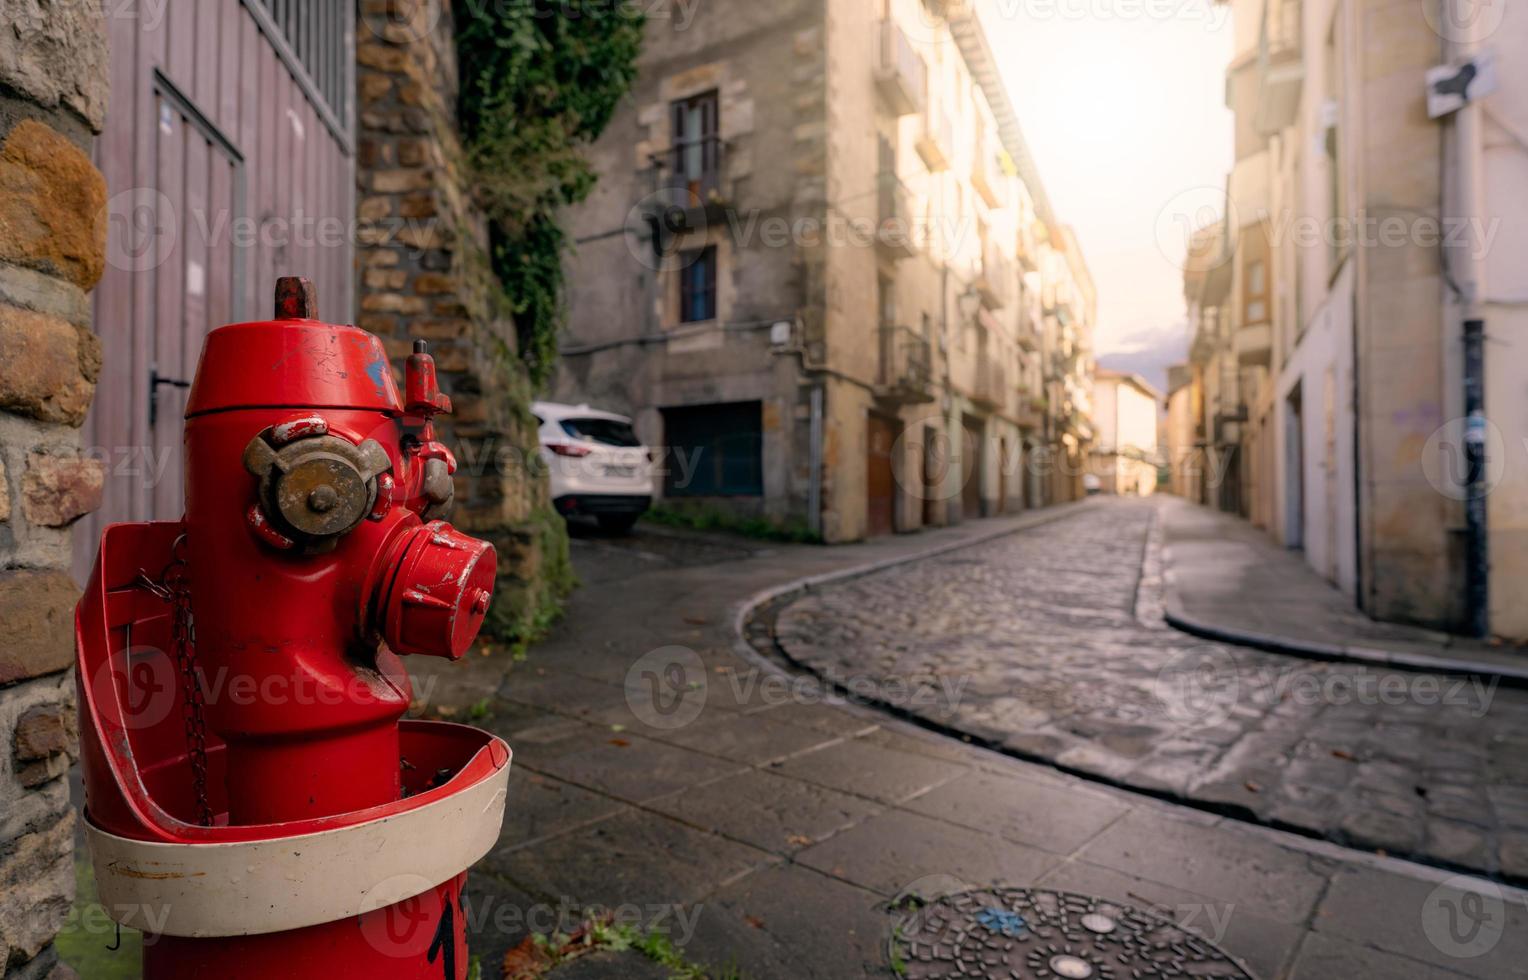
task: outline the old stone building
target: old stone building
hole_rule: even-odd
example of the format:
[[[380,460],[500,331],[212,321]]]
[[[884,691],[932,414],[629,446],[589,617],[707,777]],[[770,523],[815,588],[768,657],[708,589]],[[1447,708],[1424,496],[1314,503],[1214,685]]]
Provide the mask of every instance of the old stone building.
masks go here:
[[[65,776],[77,749],[73,673],[73,608],[78,594],[69,573],[71,524],[100,504],[103,465],[81,452],[80,434],[101,368],[100,344],[91,330],[90,292],[101,278],[106,256],[106,184],[91,162],[91,142],[107,111],[108,69],[105,24],[98,4],[36,4],[6,0],[0,9],[0,248],[0,448],[0,746],[0,973],[7,978],[61,978],[75,975],[59,963],[51,942],[69,913],[74,892],[73,847],[75,820]]]
[[[1184,445],[1188,427],[1174,427],[1174,486],[1264,527],[1377,618],[1518,639],[1528,637],[1528,609],[1521,600],[1526,524],[1525,360],[1520,352],[1528,278],[1523,271],[1528,73],[1528,13],[1509,6],[1475,9],[1442,2],[1416,10],[1335,0],[1232,0],[1237,55],[1227,70],[1228,103],[1235,113],[1235,165],[1228,179],[1224,220],[1194,238],[1184,275],[1195,342],[1171,397],[1194,422],[1193,445]],[[1439,104],[1426,79],[1433,68],[1437,79],[1486,79],[1457,104]],[[1485,447],[1479,480],[1471,485],[1467,445]],[[1473,370],[1466,342],[1479,337],[1480,370]],[[1483,393],[1478,406],[1466,400],[1471,388]]]
[[[753,4],[729,0],[652,15],[634,98],[593,149],[602,181],[592,198],[568,216],[577,247],[567,266],[574,293],[554,398],[632,414],[644,441],[667,449],[655,494],[668,505],[763,518],[839,542],[1035,506],[1078,494],[1087,439],[1094,297],[1080,248],[1050,206],[974,9],[965,2],[806,0]]]

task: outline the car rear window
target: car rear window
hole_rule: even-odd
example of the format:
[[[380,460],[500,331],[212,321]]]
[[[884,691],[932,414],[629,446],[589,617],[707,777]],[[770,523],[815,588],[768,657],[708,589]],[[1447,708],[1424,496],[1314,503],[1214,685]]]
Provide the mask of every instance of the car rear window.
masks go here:
[[[598,418],[570,418],[561,421],[561,426],[569,435],[606,445],[618,447],[636,447],[641,445],[631,425],[625,422]]]

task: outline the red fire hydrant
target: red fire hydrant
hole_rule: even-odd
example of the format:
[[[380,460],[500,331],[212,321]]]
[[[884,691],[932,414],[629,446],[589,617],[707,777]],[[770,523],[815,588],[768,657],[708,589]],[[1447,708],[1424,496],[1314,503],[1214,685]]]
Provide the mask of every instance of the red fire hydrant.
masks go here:
[[[490,604],[496,565],[495,550],[436,517],[451,505],[455,460],[435,436],[432,418],[451,409],[422,342],[408,360],[401,399],[383,346],[365,330],[319,322],[311,283],[293,278],[278,282],[275,320],[223,326],[209,334],[186,411],[186,507],[183,521],[109,526],[76,619],[87,832],[102,904],[118,921],[144,931],[145,978],[422,978],[462,980],[467,969],[463,891],[467,868],[492,847],[502,821],[511,751],[503,741],[468,726],[402,719],[413,697],[399,654],[460,658],[473,642]]]

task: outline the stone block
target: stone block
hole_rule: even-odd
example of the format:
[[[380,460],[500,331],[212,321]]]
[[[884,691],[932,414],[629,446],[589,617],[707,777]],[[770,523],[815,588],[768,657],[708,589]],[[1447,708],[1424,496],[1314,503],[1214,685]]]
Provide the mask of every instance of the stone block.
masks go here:
[[[430,158],[429,144],[423,139],[408,138],[399,140],[397,144],[398,161],[400,165],[409,167],[424,165]]]
[[[386,195],[373,195],[362,198],[357,207],[357,218],[363,222],[372,222],[381,220],[391,215],[393,207],[393,197]]]
[[[363,275],[363,285],[369,289],[394,290],[402,289],[406,285],[408,274],[407,270],[399,268],[389,268],[387,269],[367,269]]]
[[[64,527],[100,506],[104,483],[104,464],[99,460],[82,456],[77,452],[34,451],[28,455],[27,466],[21,482],[22,510],[29,522],[46,527]]]
[[[430,172],[421,168],[400,168],[376,171],[371,174],[371,187],[377,193],[398,193],[428,189],[432,183]]]
[[[43,762],[62,762],[55,776],[66,770],[70,761],[78,755],[78,734],[75,709],[69,705],[56,704],[34,707],[24,712],[18,720],[13,738],[13,752],[20,772],[28,765]],[[22,778],[23,785],[35,785]]]
[[[472,329],[469,320],[457,318],[444,318],[440,319],[421,319],[410,324],[410,335],[423,339],[434,340],[454,339],[468,335]]]
[[[107,227],[106,189],[104,180],[81,147],[40,121],[26,119],[15,127],[0,146],[0,184],[6,191],[0,198],[0,259],[60,276],[88,291],[97,283],[103,270]]]
[[[411,315],[422,313],[425,307],[424,301],[417,297],[394,292],[381,292],[362,296],[361,309],[367,312],[390,312]]]
[[[0,19],[6,27],[0,31],[0,83],[29,97],[45,107],[64,107],[81,116],[95,131],[100,131],[108,102],[109,74],[107,33],[100,3],[63,3],[32,0],[6,0],[0,4]]]
[[[385,74],[365,72],[357,79],[358,95],[363,104],[377,101],[387,94],[393,83],[393,79]]]
[[[71,578],[62,570],[14,569],[0,573],[0,620],[7,628],[0,642],[0,686],[63,670],[73,663],[73,611],[79,594]]]
[[[57,422],[77,426],[82,423],[94,392],[94,384],[100,369],[100,344],[91,332],[52,316],[0,304],[0,349],[7,353],[0,361],[0,408],[48,422]]]
[[[390,165],[393,158],[393,152],[391,144],[383,140],[367,138],[359,141],[357,147],[357,167],[363,171],[371,171],[383,166]]]
[[[405,218],[430,218],[436,216],[439,211],[434,194],[426,192],[407,194],[399,201],[399,215]]]
[[[363,42],[357,46],[356,59],[360,65],[383,72],[396,73],[404,71],[408,58],[406,51],[380,42]]]
[[[45,949],[65,922],[74,897],[73,841],[74,813],[66,807],[47,823],[9,842],[0,857],[0,924],[4,925],[3,937],[11,962],[26,964]]]
[[[18,266],[0,267],[0,304],[7,304],[58,317],[80,326],[89,327],[92,322],[91,302],[86,292],[75,285],[52,276]]]
[[[414,286],[415,292],[424,295],[430,295],[445,294],[453,292],[457,289],[457,283],[455,279],[448,275],[437,273],[424,272],[419,274],[415,277]]]

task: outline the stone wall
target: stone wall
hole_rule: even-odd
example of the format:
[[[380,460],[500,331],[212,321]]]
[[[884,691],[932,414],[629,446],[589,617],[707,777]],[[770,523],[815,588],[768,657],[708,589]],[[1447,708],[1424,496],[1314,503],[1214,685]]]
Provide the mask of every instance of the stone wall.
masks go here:
[[[68,573],[71,523],[99,505],[103,474],[99,463],[81,457],[78,429],[90,404],[100,367],[100,345],[91,331],[88,294],[100,278],[105,254],[105,184],[89,159],[91,140],[104,118],[108,82],[105,26],[99,4],[0,0],[0,207],[0,625],[0,915],[0,972],[7,980],[73,977],[73,971],[58,962],[52,943],[72,905],[74,816],[65,775],[78,749],[74,705],[72,615],[78,592]]]
[[[363,0],[357,36],[359,135],[357,162],[360,284],[358,325],[382,337],[397,365],[410,352],[412,339],[427,340],[455,412],[440,427],[459,460],[453,523],[497,546],[500,575],[488,628],[500,639],[518,643],[532,635],[571,584],[565,527],[548,503],[546,478],[537,457],[535,424],[529,413],[530,384],[519,356],[513,319],[500,286],[488,266],[487,232],[463,182],[460,145],[454,124],[457,80],[449,4],[439,0]]]

